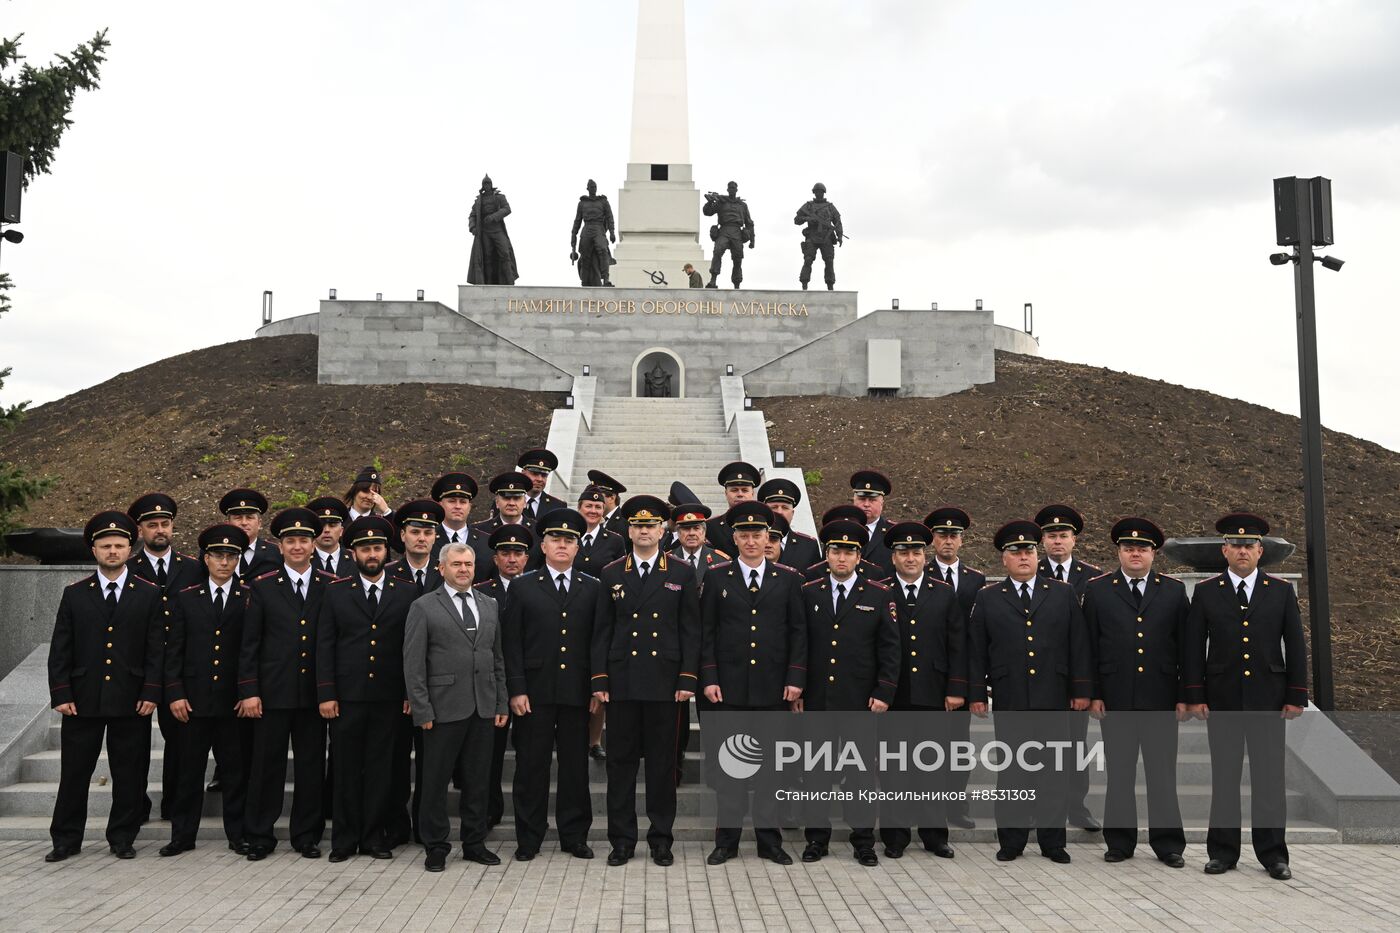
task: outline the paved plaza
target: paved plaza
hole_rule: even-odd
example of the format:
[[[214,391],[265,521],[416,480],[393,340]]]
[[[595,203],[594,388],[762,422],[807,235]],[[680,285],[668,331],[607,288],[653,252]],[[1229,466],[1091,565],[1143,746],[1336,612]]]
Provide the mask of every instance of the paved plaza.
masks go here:
[[[136,861],[115,861],[100,841],[89,841],[81,854],[58,866],[42,862],[47,843],[0,842],[0,927],[9,932],[39,930],[285,930],[303,932],[364,930],[870,930],[1262,930],[1393,930],[1400,925],[1400,846],[1302,845],[1292,848],[1293,882],[1273,882],[1253,863],[1218,878],[1202,875],[1203,847],[1188,847],[1188,868],[1174,872],[1147,856],[1113,866],[1102,863],[1097,846],[1070,845],[1074,864],[1059,867],[1033,854],[1007,865],[995,862],[993,845],[963,845],[951,863],[916,850],[873,869],[861,868],[844,849],[816,864],[783,868],[758,860],[747,847],[742,858],[719,868],[705,866],[708,843],[677,843],[675,866],[665,870],[640,857],[623,869],[562,856],[549,845],[531,864],[510,861],[513,845],[492,845],[507,861],[490,869],[453,859],[443,874],[424,873],[418,852],[403,849],[391,862],[359,857],[340,865],[302,859],[282,846],[268,861],[252,864],[213,842],[173,860],[156,857],[157,839],[139,840]]]

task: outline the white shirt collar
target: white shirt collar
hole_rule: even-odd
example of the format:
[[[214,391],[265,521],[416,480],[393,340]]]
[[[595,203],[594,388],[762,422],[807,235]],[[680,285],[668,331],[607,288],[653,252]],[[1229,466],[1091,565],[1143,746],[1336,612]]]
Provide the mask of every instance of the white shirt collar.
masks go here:
[[[236,578],[232,577],[221,585],[215,583],[211,578],[207,582],[209,589],[209,595],[212,602],[219,590],[222,589],[225,600],[227,600],[231,594]]]
[[[1073,561],[1072,556],[1068,561],[1062,562],[1058,562],[1052,558],[1047,558],[1047,560],[1050,572],[1050,576],[1055,576],[1055,571],[1057,567],[1063,567],[1066,578],[1071,572]]]
[[[325,551],[316,546],[315,553],[324,560],[327,560],[334,564],[338,562],[339,558],[339,551]]]
[[[1120,572],[1126,582],[1128,582],[1130,586],[1135,579],[1144,583],[1151,572],[1150,568],[1142,577],[1134,577],[1120,567]]]
[[[1256,587],[1259,572],[1257,567],[1248,576],[1241,578],[1231,569],[1227,570],[1231,583],[1231,587],[1237,591],[1241,581],[1245,584],[1247,595],[1252,596],[1253,589]]]
[[[123,565],[120,575],[114,581],[110,581],[98,571],[98,585],[101,589],[103,598],[107,595],[109,583],[115,582],[117,598],[120,599],[122,592],[124,592],[129,574],[129,568]]]
[[[828,573],[829,583],[834,593],[837,586],[845,586],[847,595],[851,593],[859,578],[859,574],[855,573],[844,582],[837,580],[833,574]]]
[[[1033,597],[1037,579],[1036,575],[1032,575],[1029,580],[1022,582],[1008,576],[1007,579],[1012,586],[1014,594],[1019,595],[1021,586],[1026,585],[1029,589],[1029,594]]]
[[[765,557],[757,567],[750,567],[741,560],[735,560],[746,584],[748,583],[751,572],[757,571],[760,587],[765,577],[767,561]]]
[[[906,594],[909,586],[914,586],[916,593],[920,592],[925,584],[927,574],[921,573],[920,576],[913,581],[907,581],[897,575],[890,582],[896,584],[898,589],[902,595]]]
[[[371,581],[360,573],[359,578],[362,588],[367,596],[371,585],[375,586],[377,594],[382,594],[385,588],[386,578],[382,573],[378,580]]]
[[[312,567],[309,566],[305,572],[300,574],[284,563],[284,571],[290,579],[294,590],[299,579],[302,583],[304,592],[309,587],[312,571]]]
[[[156,555],[143,547],[143,551],[150,565],[153,569],[158,567],[158,561],[163,559],[167,570],[172,569],[174,553],[173,549],[169,549],[162,555]]]

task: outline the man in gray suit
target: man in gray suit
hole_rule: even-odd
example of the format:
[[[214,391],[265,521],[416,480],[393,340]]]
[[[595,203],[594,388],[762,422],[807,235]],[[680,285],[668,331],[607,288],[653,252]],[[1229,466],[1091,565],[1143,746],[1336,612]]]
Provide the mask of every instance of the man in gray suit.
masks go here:
[[[455,768],[463,774],[460,802],[462,852],[465,859],[487,865],[498,865],[501,859],[486,848],[488,783],[494,728],[506,725],[508,702],[497,602],[488,596],[471,591],[476,559],[471,546],[449,543],[440,550],[439,567],[444,585],[416,600],[409,610],[404,639],[405,683],[415,726],[423,728],[424,744],[423,788],[419,816],[420,834],[427,853],[424,866],[427,871],[442,872],[450,848],[447,793]]]

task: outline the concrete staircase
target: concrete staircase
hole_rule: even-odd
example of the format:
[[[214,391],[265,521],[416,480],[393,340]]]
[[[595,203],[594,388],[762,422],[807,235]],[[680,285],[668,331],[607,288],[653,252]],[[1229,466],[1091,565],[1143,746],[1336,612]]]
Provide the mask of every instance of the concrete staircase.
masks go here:
[[[671,482],[681,481],[700,497],[702,502],[721,514],[726,508],[723,491],[715,479],[722,465],[740,458],[738,438],[726,432],[723,402],[720,398],[636,398],[597,397],[588,429],[580,431],[573,460],[574,470],[568,481],[575,497],[587,484],[587,470],[600,469],[627,486],[627,495],[646,493],[666,498]]]
[[[18,783],[0,787],[0,840],[46,840],[59,778],[59,720],[55,713],[48,735],[48,747],[24,758]],[[1209,811],[1210,767],[1205,731],[1197,725],[1187,725],[1180,731],[1179,788],[1182,813],[1190,843],[1203,843]],[[715,796],[705,784],[699,731],[692,734],[685,772],[686,780],[678,790],[678,811],[674,834],[679,841],[700,841],[713,839]],[[111,800],[110,770],[104,752],[98,763],[90,793],[86,844],[100,847]],[[1290,789],[1288,834],[1291,842],[1341,842],[1338,830],[1309,821],[1308,803],[1301,793]],[[590,786],[594,814],[593,843],[606,847],[606,765],[590,760]],[[970,811],[979,824],[974,830],[953,830],[954,842],[991,842],[995,840],[991,802],[973,801]],[[514,841],[512,785],[515,765],[513,750],[508,749],[503,778],[505,818],[489,837],[496,842]],[[199,838],[211,842],[222,839],[219,795],[206,795]],[[161,800],[160,775],[165,744],[158,730],[153,729],[149,792],[158,814]],[[154,821],[143,830],[142,842],[168,842],[169,823]],[[1089,795],[1090,810],[1103,814],[1103,776],[1095,775]],[[972,774],[968,790],[995,788],[995,776],[981,769]],[[292,789],[289,772],[282,818],[277,827],[278,835],[285,840]],[[973,742],[991,739],[990,725],[973,724]],[[1145,790],[1139,773],[1138,814],[1146,820]],[[1101,837],[1071,829],[1071,841],[1092,842]],[[1242,797],[1243,814],[1250,812],[1247,766]],[[645,790],[638,780],[638,809],[644,815]],[[449,791],[449,814],[457,813],[456,791]],[[788,831],[788,840],[800,848],[800,832]],[[1097,727],[1091,726],[1090,741],[1096,738]]]

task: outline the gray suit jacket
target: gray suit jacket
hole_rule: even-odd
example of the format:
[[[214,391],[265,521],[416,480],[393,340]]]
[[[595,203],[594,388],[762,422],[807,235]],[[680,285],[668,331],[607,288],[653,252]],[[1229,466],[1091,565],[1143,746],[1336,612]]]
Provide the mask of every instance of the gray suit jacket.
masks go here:
[[[454,601],[453,591],[445,585],[415,600],[409,609],[404,638],[404,664],[405,682],[414,724],[460,721],[474,715],[486,718],[507,714],[508,704],[503,649],[497,602],[488,596],[472,592],[478,620],[477,631],[469,633]]]

